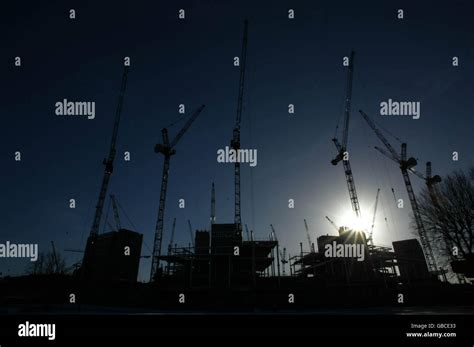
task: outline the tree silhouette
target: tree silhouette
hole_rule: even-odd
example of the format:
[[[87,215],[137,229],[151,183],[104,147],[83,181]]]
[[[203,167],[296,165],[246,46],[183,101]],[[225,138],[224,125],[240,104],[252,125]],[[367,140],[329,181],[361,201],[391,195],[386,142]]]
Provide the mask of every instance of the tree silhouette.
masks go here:
[[[37,260],[29,265],[26,270],[27,274],[39,275],[44,274],[65,274],[67,271],[66,267],[66,263],[60,253],[56,253],[56,259],[53,252],[44,253],[40,252]]]
[[[473,243],[474,215],[474,167],[470,169],[468,174],[462,171],[456,171],[446,176],[441,183],[434,186],[429,190],[426,186],[422,191],[419,200],[419,206],[424,225],[439,266],[445,266],[453,260],[468,259],[472,259],[474,251]]]

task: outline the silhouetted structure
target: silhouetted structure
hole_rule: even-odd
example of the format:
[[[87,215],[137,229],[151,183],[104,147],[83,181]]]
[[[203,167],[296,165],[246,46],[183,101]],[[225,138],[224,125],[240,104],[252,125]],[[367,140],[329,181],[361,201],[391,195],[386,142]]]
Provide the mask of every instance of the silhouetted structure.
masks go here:
[[[170,276],[162,276],[160,285],[167,286],[177,283],[181,284],[185,283],[187,287],[246,287],[254,285],[257,278],[263,276],[266,269],[275,261],[271,256],[272,250],[279,242],[270,240],[254,241],[243,241],[241,234],[235,234],[236,228],[234,224],[212,224],[211,231],[195,231],[195,245],[194,249],[174,247],[169,255],[158,258],[167,263],[167,267],[171,269]]]
[[[400,273],[401,280],[406,283],[423,280],[427,280],[430,276],[423,252],[423,251],[417,239],[407,239],[409,240],[396,241],[392,243],[397,258],[397,262]]]
[[[86,247],[83,263],[81,270],[81,275],[85,280],[115,281],[136,282],[138,273],[141,250],[143,235],[139,233],[125,229],[120,230],[89,237]]]
[[[312,277],[317,281],[322,281],[328,284],[346,284],[361,281],[369,281],[375,279],[375,273],[373,268],[368,250],[366,237],[363,232],[355,231],[344,228],[339,228],[339,236],[333,235],[326,235],[318,237],[317,242],[318,252],[303,253],[298,256],[293,257],[291,265],[295,268],[294,275],[302,277]],[[362,251],[362,258],[358,260],[356,256],[352,257],[343,256],[339,257],[334,257],[326,252],[326,248],[343,247],[346,245],[355,250],[358,246]]]

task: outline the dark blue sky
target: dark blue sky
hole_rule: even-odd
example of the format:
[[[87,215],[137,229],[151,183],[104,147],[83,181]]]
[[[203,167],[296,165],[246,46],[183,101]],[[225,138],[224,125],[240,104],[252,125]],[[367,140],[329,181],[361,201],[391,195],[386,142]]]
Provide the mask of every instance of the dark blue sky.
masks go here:
[[[377,186],[382,188],[375,235],[376,244],[391,245],[391,241],[411,237],[408,199],[398,167],[371,148],[380,144],[356,110],[363,108],[377,122],[408,143],[409,153],[420,159],[419,171],[424,169],[424,162],[431,159],[435,173],[442,175],[472,165],[473,94],[474,90],[472,1],[392,1],[388,2],[310,1],[246,1],[112,2],[101,4],[91,1],[70,2],[49,1],[8,4],[2,12],[2,47],[0,59],[2,81],[1,182],[2,240],[21,243],[40,243],[40,250],[47,251],[53,239],[58,249],[83,248],[90,229],[103,171],[102,160],[108,153],[124,55],[132,59],[117,148],[118,154],[110,188],[144,237],[143,255],[151,253],[160,189],[163,158],[153,152],[154,143],[161,142],[161,128],[179,119],[178,104],[186,104],[188,114],[202,103],[208,105],[177,146],[177,155],[172,157],[165,224],[164,245],[169,238],[172,218],[177,217],[176,241],[188,244],[187,218],[195,228],[208,228],[211,181],[216,183],[217,222],[233,222],[233,164],[217,164],[216,150],[229,144],[235,119],[239,71],[231,63],[240,53],[244,17],[249,19],[248,65],[242,126],[242,147],[258,149],[258,167],[242,166],[242,217],[258,238],[266,238],[272,222],[282,243],[291,254],[299,250],[299,241],[305,241],[303,218],[307,218],[314,241],[317,235],[335,232],[323,216],[329,215],[338,223],[351,210],[343,170],[329,163],[336,153],[331,140],[336,125],[342,117],[345,74],[341,59],[353,48],[356,52],[349,150],[363,215],[371,219]],[[379,116],[379,103],[388,99],[421,102],[421,119]],[[65,98],[74,101],[96,101],[96,119],[55,116],[53,104]],[[0,272],[22,273],[25,261],[1,259]],[[407,201],[404,210],[396,210],[390,188]],[[150,259],[142,261],[141,279],[148,279]],[[186,21],[177,21],[178,8],[186,9]],[[13,67],[14,56],[22,56],[22,68]],[[14,162],[14,151],[22,151],[22,163]],[[77,199],[77,209],[71,210],[68,206],[69,198]],[[77,19],[68,19],[69,8],[77,9]],[[123,151],[131,151],[131,162],[123,162]],[[412,180],[417,191],[424,185],[416,176]],[[81,255],[64,253],[71,264]],[[405,10],[405,20],[396,19],[398,8]],[[288,8],[295,9],[296,19],[287,19]],[[452,56],[459,56],[460,67],[451,66]],[[178,198],[186,199],[186,209],[178,209]],[[453,150],[461,153],[458,163],[451,160]],[[295,115],[289,115],[287,109],[289,103],[295,104]],[[295,209],[288,209],[289,198],[295,199]],[[172,138],[181,124],[169,129]],[[389,137],[398,150],[400,143]],[[122,216],[124,226],[132,228]],[[389,220],[388,230],[382,218]]]

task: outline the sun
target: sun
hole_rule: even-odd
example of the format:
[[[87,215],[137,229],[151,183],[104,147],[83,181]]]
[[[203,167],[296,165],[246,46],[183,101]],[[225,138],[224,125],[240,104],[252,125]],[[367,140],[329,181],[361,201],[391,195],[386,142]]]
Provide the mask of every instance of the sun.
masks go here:
[[[371,222],[367,219],[363,217],[357,217],[353,211],[352,210],[344,213],[339,220],[339,226],[348,228],[357,231],[369,231]]]

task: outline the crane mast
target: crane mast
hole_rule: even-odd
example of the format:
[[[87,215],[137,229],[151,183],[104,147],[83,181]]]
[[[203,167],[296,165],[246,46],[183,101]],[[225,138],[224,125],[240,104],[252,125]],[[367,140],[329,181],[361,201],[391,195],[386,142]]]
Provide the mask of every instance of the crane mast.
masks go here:
[[[372,222],[369,236],[368,240],[373,246],[373,233],[376,216],[377,209],[379,197],[380,189],[379,187],[377,190],[376,196],[374,209]]]
[[[412,169],[417,165],[417,161],[413,157],[407,158],[407,144],[402,142],[401,149],[401,154],[399,155],[390,144],[383,134],[380,131],[372,120],[360,109],[360,113],[381,141],[390,152],[390,154],[375,146],[375,148],[390,159],[398,163],[402,174],[413,212],[416,226],[422,247],[425,255],[429,270],[433,273],[437,273],[437,267],[434,255],[425,230],[420,211],[408,172],[413,172]]]
[[[171,142],[169,142],[168,131],[165,127],[162,130],[162,144],[155,145],[155,152],[163,154],[164,158],[162,178],[159,204],[157,222],[155,229],[154,243],[153,248],[151,272],[150,277],[150,282],[155,279],[159,265],[159,258],[161,255],[164,221],[164,215],[168,181],[169,175],[170,159],[176,152],[174,147],[179,141],[200,113],[204,109],[205,105],[202,105],[196,110]]]
[[[110,197],[111,198],[114,215],[116,226],[117,231],[120,231],[118,230],[122,229],[120,220],[118,208],[117,203],[115,197],[115,195],[111,194]]]
[[[164,219],[164,214],[167,190],[168,181],[169,175],[170,159],[171,155],[175,155],[175,151],[170,148],[169,145],[168,132],[166,128],[162,129],[163,148],[164,160],[163,166],[161,187],[157,222],[155,230],[155,234],[153,252],[152,258],[151,279],[149,280],[153,280],[156,274],[157,268],[159,265],[159,261],[157,257],[161,255],[162,239]],[[155,152],[157,152],[157,148],[155,146]],[[158,148],[158,152],[159,150],[162,148]]]
[[[110,179],[114,166],[114,161],[116,154],[116,144],[121,117],[124,97],[127,83],[128,73],[128,66],[125,66],[122,78],[120,90],[112,135],[112,137],[108,157],[102,161],[105,167],[103,179],[99,195],[92,226],[90,233],[90,237],[95,237],[99,234],[99,229],[106,196]]]
[[[432,166],[431,162],[426,162],[426,173],[424,179],[432,202],[436,210],[440,210],[440,202],[438,196],[438,192],[435,185],[443,181],[439,175],[432,175]],[[448,250],[452,248],[453,244],[446,234],[443,236],[444,245]],[[457,273],[456,272],[456,276],[459,283],[463,283],[463,278],[461,274]],[[441,273],[446,283],[447,281],[445,273]],[[450,251],[451,259],[455,258]]]
[[[211,200],[211,217],[210,215],[211,224],[214,224],[216,220],[215,203],[216,203],[215,198],[215,186],[213,181],[212,185]]]
[[[310,235],[309,230],[306,219],[304,219],[304,222],[306,234],[308,243],[309,249],[310,252],[314,252],[313,246]]]
[[[173,219],[173,220],[173,221],[171,234],[169,243],[168,248],[168,252],[170,255],[172,250],[174,239],[175,234],[176,218]]]
[[[248,22],[246,19],[244,25],[244,29],[242,45],[241,60],[239,63],[240,69],[239,90],[237,104],[237,109],[236,122],[233,131],[233,137],[231,143],[231,148],[237,152],[240,148],[240,129],[242,110],[245,75],[247,48]],[[234,167],[234,182],[235,196],[234,217],[234,221],[236,228],[236,235],[238,238],[241,234],[241,208],[240,169],[240,162],[236,160]]]
[[[192,246],[194,247],[194,238],[192,226],[190,221],[188,218],[188,225],[190,236]]]
[[[353,65],[355,52],[351,51],[349,62],[345,96],[343,133],[342,138],[342,144],[336,137],[332,139],[338,152],[336,157],[330,162],[334,165],[337,165],[339,161],[342,161],[352,208],[358,218],[361,215],[359,202],[349,158],[346,161],[348,138],[349,124],[351,108],[353,72]]]
[[[355,51],[351,51],[348,69],[348,73],[346,87],[346,91],[344,111],[344,124],[342,144],[343,146],[343,150],[347,150],[346,149],[348,142],[348,136],[349,124],[351,108],[352,90],[353,74],[354,64],[353,66],[354,61]]]
[[[422,220],[421,215],[414,191],[412,186],[407,168],[405,166],[401,166],[401,170],[412,207],[413,212],[415,221],[423,248],[424,249],[430,271],[435,272],[437,271],[437,267],[431,246],[427,237],[425,229]],[[402,144],[402,161],[406,162],[406,144]]]

